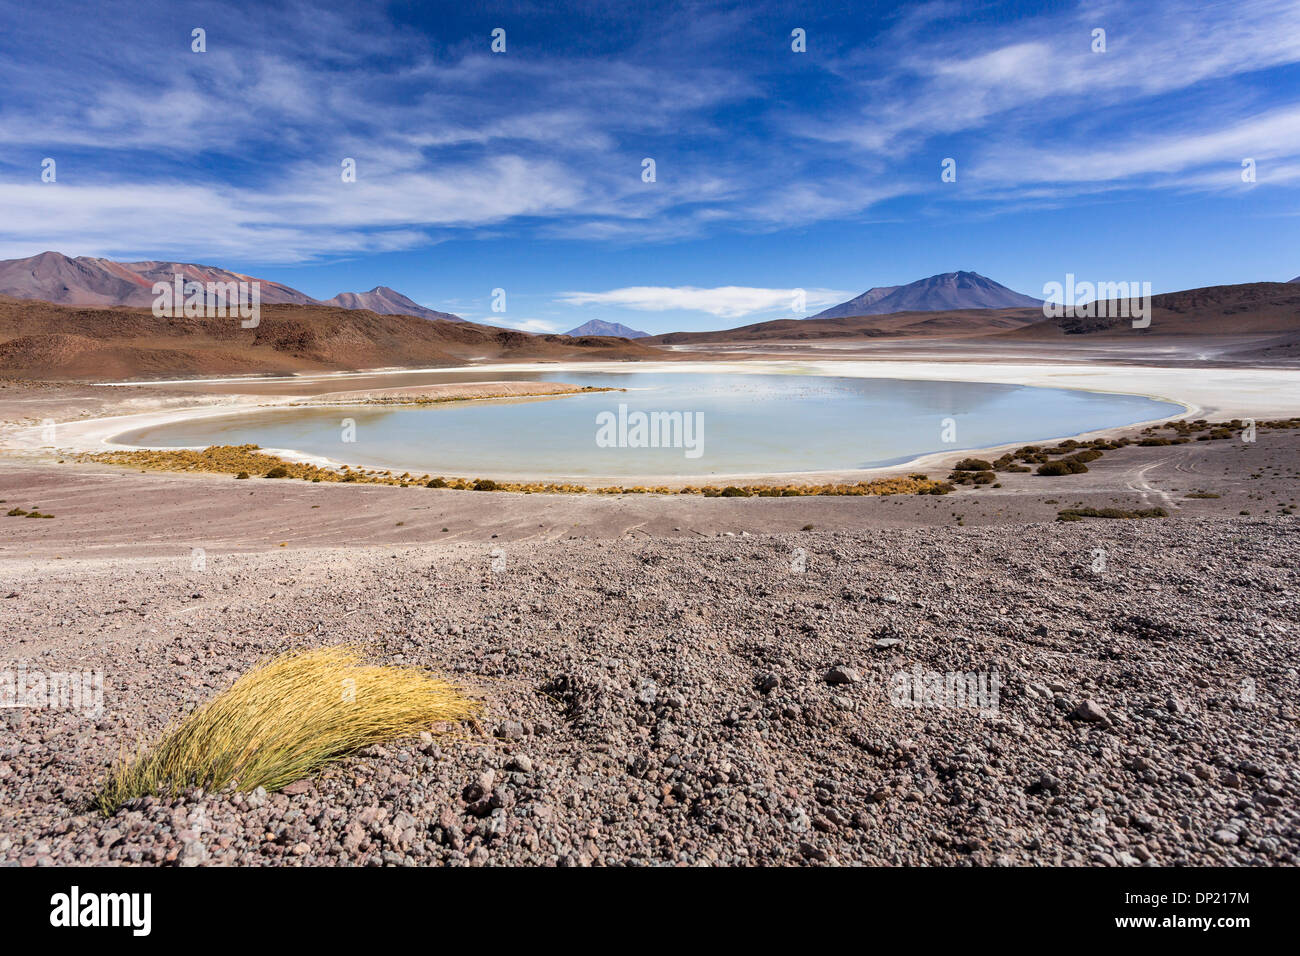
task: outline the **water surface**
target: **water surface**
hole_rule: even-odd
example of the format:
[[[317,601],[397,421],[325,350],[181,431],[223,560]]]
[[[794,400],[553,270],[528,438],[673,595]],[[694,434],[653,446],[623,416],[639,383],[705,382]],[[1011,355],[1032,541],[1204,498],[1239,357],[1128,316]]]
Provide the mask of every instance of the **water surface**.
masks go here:
[[[253,443],[272,449],[289,449],[350,464],[460,477],[547,478],[762,475],[862,469],[899,463],[924,454],[1016,442],[1030,443],[1177,414],[1181,406],[1137,396],[1000,384],[766,374],[564,370],[485,374],[471,370],[445,373],[445,381],[538,380],[630,389],[553,398],[411,407],[349,407],[264,409],[137,430],[118,437],[117,442],[158,448]],[[600,447],[597,443],[597,415],[617,411],[621,403],[632,412],[680,412],[703,417],[698,457],[687,448]],[[945,418],[954,421],[956,442],[945,442]],[[355,441],[345,441],[344,419],[355,421]]]

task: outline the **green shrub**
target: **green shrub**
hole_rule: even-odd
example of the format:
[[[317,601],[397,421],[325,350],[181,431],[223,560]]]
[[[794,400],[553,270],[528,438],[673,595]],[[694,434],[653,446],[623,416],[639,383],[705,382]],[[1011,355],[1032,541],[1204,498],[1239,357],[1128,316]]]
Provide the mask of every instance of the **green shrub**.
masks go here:
[[[1169,515],[1164,508],[1137,509],[1128,511],[1114,508],[1105,508],[1099,509],[1088,507],[1081,507],[1059,511],[1057,521],[1077,521],[1083,518],[1128,519],[1163,518]]]
[[[973,458],[968,458],[958,461],[952,468],[957,471],[969,471],[980,472],[992,470],[992,464],[985,460]]]

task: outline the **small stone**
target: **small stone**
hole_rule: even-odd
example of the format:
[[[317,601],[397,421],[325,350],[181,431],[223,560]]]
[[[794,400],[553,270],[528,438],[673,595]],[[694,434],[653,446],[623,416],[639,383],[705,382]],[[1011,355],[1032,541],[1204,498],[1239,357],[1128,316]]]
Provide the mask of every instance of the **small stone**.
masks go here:
[[[858,671],[852,667],[837,665],[826,672],[824,680],[828,683],[833,684],[850,684],[860,682],[861,677]]]
[[[177,860],[179,867],[196,867],[207,859],[207,849],[198,840],[185,840]]]
[[[1087,722],[1102,723],[1109,722],[1106,713],[1098,704],[1091,700],[1085,700],[1076,706],[1071,715],[1076,719]]]
[[[496,735],[499,739],[516,740],[521,739],[524,735],[523,725],[517,721],[506,720],[497,728]]]

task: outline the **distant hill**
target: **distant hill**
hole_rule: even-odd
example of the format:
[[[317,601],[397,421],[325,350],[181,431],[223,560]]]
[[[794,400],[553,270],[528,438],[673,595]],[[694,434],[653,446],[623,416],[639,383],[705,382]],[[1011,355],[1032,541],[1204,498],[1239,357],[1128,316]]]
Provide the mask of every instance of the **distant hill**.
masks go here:
[[[1133,329],[1132,318],[1111,314],[1104,316],[1069,316],[1047,319],[1004,333],[1005,337],[1020,339],[1040,339],[1080,336],[1132,339],[1136,335],[1188,335],[1203,336],[1284,334],[1293,336],[1300,332],[1300,287],[1292,282],[1268,282],[1218,286],[1153,295],[1151,299],[1151,324],[1146,329]],[[1108,307],[1107,312],[1114,313],[1116,309]]]
[[[781,319],[724,330],[701,332],[678,332],[648,337],[639,341],[648,344],[669,346],[769,342],[795,342],[821,340],[876,338],[957,337],[993,335],[1028,326],[1043,320],[1042,308],[1027,309],[996,309],[907,312],[880,316],[856,316],[829,318]]]
[[[925,311],[956,311],[974,309],[1008,309],[1041,307],[1042,300],[1018,293],[992,280],[973,272],[961,271],[932,276],[901,286],[872,288],[858,297],[814,315],[811,319],[821,319]]]
[[[446,321],[313,304],[262,305],[259,326],[248,330],[231,318],[158,318],[148,309],[60,305],[36,300],[0,296],[0,378],[107,380],[235,374],[284,374],[298,372],[465,364],[475,361],[509,361],[638,360],[662,357],[660,351],[621,339],[532,334],[462,321]]]
[[[619,323],[613,323],[600,320],[592,320],[564,334],[572,337],[585,336],[610,336],[634,339],[648,337],[649,333],[633,329]]]
[[[340,293],[322,304],[351,309],[366,309],[379,314],[387,314],[412,315],[427,319],[461,322],[466,320],[453,314],[438,311],[422,306],[405,296],[386,286],[378,286],[366,293]]]
[[[260,304],[337,305],[343,308],[364,308],[384,314],[411,314],[427,319],[463,321],[457,316],[426,309],[387,287],[379,287],[367,293],[342,293],[325,304],[300,291],[276,282],[240,274],[218,267],[189,263],[160,261],[118,262],[110,259],[84,256],[72,258],[57,252],[48,251],[25,259],[0,260],[0,295],[72,305],[150,308],[154,302],[153,285],[157,282],[171,282],[176,274],[195,282],[259,282]]]

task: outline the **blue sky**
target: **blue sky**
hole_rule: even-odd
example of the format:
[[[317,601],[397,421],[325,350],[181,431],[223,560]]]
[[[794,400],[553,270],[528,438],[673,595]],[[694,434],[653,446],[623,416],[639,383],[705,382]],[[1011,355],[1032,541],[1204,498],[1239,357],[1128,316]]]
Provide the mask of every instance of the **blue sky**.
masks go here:
[[[288,283],[320,298],[387,284],[424,304],[475,320],[559,332],[596,317],[652,331],[727,327],[791,315],[791,289],[806,289],[809,313],[870,288],[960,269],[975,270],[1029,295],[1071,271],[1082,279],[1150,281],[1156,292],[1233,282],[1291,279],[1300,271],[1300,6],[1292,0],[1166,3],[662,4],[614,11],[602,3],[353,4],[51,3],[0,3],[0,259],[53,249],[73,255],[205,262]],[[191,29],[205,29],[207,53],[191,52]],[[43,158],[56,159],[57,182],[41,182]],[[943,159],[956,159],[956,182],[940,181]],[[506,290],[506,313],[490,311],[494,288]],[[344,157],[356,159],[356,183],[340,177]],[[491,52],[493,29],[505,29],[506,52]],[[807,53],[791,50],[794,29],[805,30]],[[1255,160],[1255,183],[1242,182],[1242,160]],[[655,160],[656,181],[642,181],[644,158]],[[1105,29],[1106,52],[1093,52],[1095,29]]]

